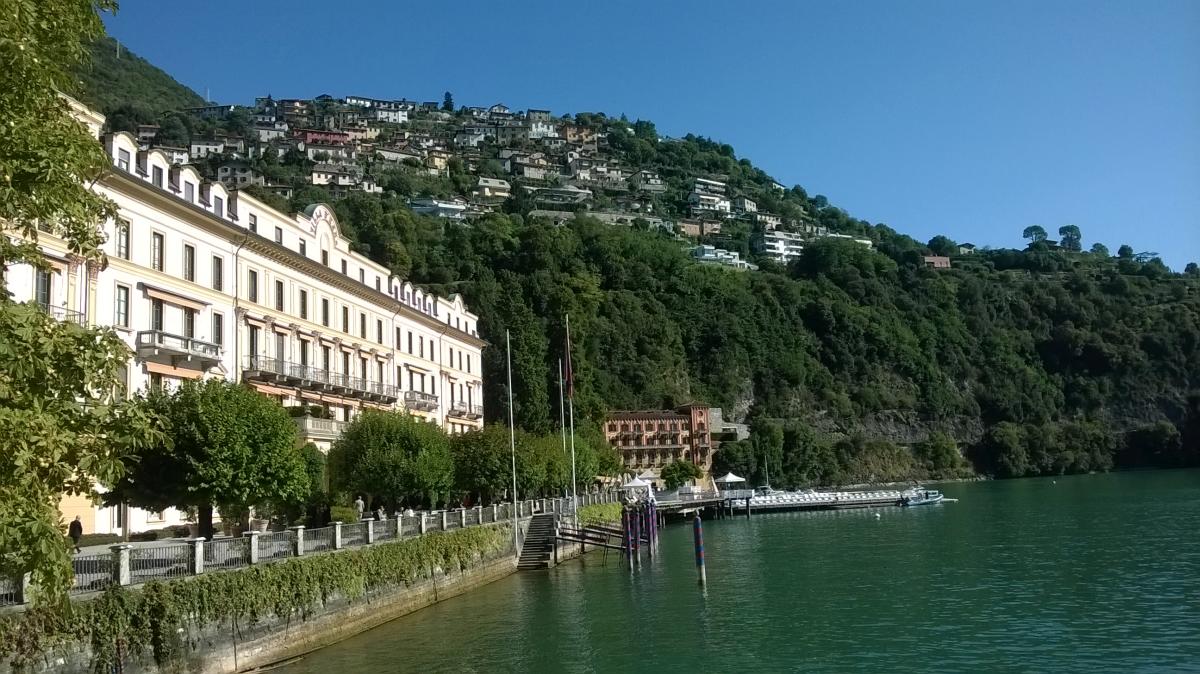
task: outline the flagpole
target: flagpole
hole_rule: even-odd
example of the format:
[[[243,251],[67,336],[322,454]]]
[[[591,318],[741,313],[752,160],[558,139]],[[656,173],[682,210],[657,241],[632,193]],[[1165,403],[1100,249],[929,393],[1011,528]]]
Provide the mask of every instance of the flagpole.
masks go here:
[[[569,398],[570,430],[571,471],[572,479],[572,503],[576,529],[579,524],[575,447],[574,413],[573,408],[574,380],[573,367],[571,373],[572,381],[571,394]],[[566,315],[567,358],[567,362],[570,363],[570,354],[571,346],[570,337],[569,314]]]
[[[566,416],[566,402],[564,378],[563,360],[561,357],[558,362],[560,379],[560,427],[562,439],[562,448],[565,456],[567,452],[567,428],[565,414]]]
[[[512,511],[514,538],[514,554],[519,558],[520,554],[519,537],[519,528],[517,510],[518,499],[517,490],[517,481],[515,455],[515,428],[513,406],[513,391],[511,357],[511,334],[506,330],[507,371],[508,385],[510,432],[511,465],[512,469]]]

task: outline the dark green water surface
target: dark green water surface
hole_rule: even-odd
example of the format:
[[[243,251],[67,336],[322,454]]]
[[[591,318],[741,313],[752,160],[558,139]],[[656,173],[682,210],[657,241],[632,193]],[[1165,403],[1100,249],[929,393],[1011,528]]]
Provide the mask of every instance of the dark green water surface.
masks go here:
[[[660,556],[632,574],[612,555],[592,554],[547,572],[522,573],[395,621],[309,656],[278,671],[294,674],[355,674],[369,672],[993,672],[1200,672],[1200,471],[1165,471],[945,485],[943,491],[960,502],[913,509],[771,514],[705,523],[708,593],[697,589],[690,526],[673,525],[664,530]]]

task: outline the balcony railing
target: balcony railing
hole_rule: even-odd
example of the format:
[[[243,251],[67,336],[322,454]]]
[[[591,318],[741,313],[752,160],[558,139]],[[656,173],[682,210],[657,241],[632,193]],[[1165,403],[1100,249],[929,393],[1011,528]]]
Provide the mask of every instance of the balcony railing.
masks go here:
[[[221,346],[201,340],[168,333],[161,330],[147,330],[138,332],[136,336],[137,355],[142,359],[169,362],[173,365],[179,365],[181,361],[197,361],[203,370],[219,363],[221,356]]]
[[[333,440],[340,436],[348,422],[332,419],[325,419],[306,416],[294,418],[299,434],[304,438],[311,438]]]
[[[38,302],[38,307],[57,321],[73,323],[80,325],[84,325],[85,321],[85,317],[83,313],[69,309],[44,303]]]
[[[249,356],[246,360],[244,372],[246,379],[281,382],[311,390],[331,391],[338,392],[344,395],[383,402],[395,402],[398,397],[398,391],[395,386],[334,372],[311,366],[295,363],[280,359],[261,356]]]
[[[466,402],[459,401],[452,404],[448,414],[452,416],[469,419],[477,419],[483,417],[483,410],[481,405],[474,404],[470,404]]]
[[[404,394],[404,403],[407,408],[420,410],[431,411],[437,408],[438,404],[438,399],[436,395],[417,391],[406,391]]]

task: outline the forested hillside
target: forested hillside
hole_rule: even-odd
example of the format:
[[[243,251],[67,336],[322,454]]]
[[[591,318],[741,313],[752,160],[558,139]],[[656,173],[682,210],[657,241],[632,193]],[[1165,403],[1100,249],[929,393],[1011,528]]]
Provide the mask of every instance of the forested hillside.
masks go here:
[[[984,250],[953,258],[953,269],[926,269],[921,255],[958,253],[958,244],[943,236],[922,244],[885,226],[859,220],[798,186],[784,189],[728,146],[694,136],[660,142],[653,125],[584,113],[574,116],[605,129],[610,147],[629,165],[657,170],[669,186],[656,200],[654,213],[671,215],[694,175],[719,175],[736,191],[791,219],[870,238],[875,248],[832,239],[811,243],[790,269],[764,262],[762,271],[745,273],[693,263],[681,243],[666,234],[606,225],[584,218],[562,227],[527,217],[531,206],[518,195],[499,213],[459,225],[415,215],[406,207],[409,193],[468,190],[474,179],[452,163],[448,178],[402,173],[382,176],[386,194],[334,198],[317,187],[298,189],[287,209],[327,200],[361,249],[401,275],[445,293],[461,292],[480,317],[480,332],[495,346],[485,350],[486,418],[499,419],[504,399],[504,330],[511,330],[518,425],[542,433],[557,423],[557,364],[565,337],[564,316],[571,315],[579,412],[594,423],[609,409],[670,406],[694,400],[725,408],[727,418],[752,422],[752,440],[725,443],[717,464],[783,485],[964,474],[973,470],[1003,476],[1200,464],[1200,272],[1193,263],[1183,275],[1170,272],[1156,257],[1122,246],[1115,257],[1101,244],[1085,250],[1079,229],[1064,228],[1062,242],[1050,242],[1041,228],[1029,228],[1027,249]],[[749,230],[731,223],[721,232],[721,245],[748,252]],[[152,106],[159,100],[136,84],[103,86],[126,92],[130,104]]]
[[[1005,476],[1196,463],[1200,438],[1200,278],[1163,272],[1161,264],[1089,252],[984,250],[950,270],[926,269],[901,250],[891,256],[848,241],[816,243],[786,272],[743,273],[695,264],[673,238],[580,220],[566,227],[499,214],[465,226],[449,226],[410,214],[398,200],[357,195],[335,203],[340,217],[371,255],[442,292],[461,291],[481,317],[480,331],[496,345],[512,329],[518,425],[544,431],[556,420],[557,362],[565,335],[563,316],[571,314],[580,410],[597,420],[606,409],[667,406],[697,400],[725,408],[728,415],[756,422],[754,446],[728,445],[723,459],[733,467],[760,472],[762,457],[772,457],[775,483],[809,483],[962,472],[946,445],[966,449],[978,470]],[[485,355],[489,414],[502,409],[504,353],[493,347]],[[918,453],[897,450],[897,445],[913,445]]]
[[[153,113],[205,105],[203,98],[151,63],[122,47],[113,38],[105,36],[96,41],[89,50],[90,64],[83,65],[76,73],[79,83],[77,90],[68,92],[107,115],[124,104],[135,104]]]

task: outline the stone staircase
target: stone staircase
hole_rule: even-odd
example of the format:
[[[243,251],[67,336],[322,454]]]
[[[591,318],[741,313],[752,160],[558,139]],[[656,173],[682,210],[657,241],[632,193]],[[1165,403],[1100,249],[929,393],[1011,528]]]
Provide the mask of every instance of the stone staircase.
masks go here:
[[[525,570],[546,569],[553,565],[553,555],[557,524],[557,515],[552,513],[533,515],[528,527],[518,562],[518,570]]]

